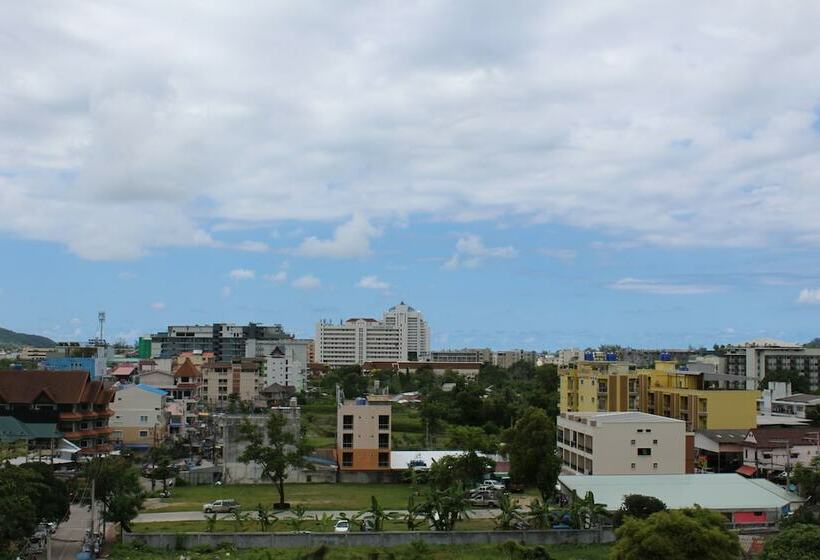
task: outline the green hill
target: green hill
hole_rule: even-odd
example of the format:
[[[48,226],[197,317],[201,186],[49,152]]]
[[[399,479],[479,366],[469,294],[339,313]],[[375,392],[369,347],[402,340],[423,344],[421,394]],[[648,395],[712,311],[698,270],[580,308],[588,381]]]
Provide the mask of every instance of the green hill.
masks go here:
[[[19,348],[24,346],[45,347],[53,347],[57,344],[52,340],[46,337],[35,335],[19,333],[6,329],[0,328],[0,347],[5,348]]]

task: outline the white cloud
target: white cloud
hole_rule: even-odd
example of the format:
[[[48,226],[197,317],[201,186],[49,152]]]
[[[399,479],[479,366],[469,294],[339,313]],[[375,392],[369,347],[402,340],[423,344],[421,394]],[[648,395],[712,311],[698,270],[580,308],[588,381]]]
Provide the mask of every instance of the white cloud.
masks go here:
[[[292,286],[296,288],[306,290],[319,288],[321,285],[320,279],[315,276],[311,274],[307,274],[297,278],[292,282]]]
[[[241,242],[234,246],[237,250],[248,252],[267,252],[269,248],[268,244],[263,242],[257,241],[247,240]]]
[[[820,81],[804,79],[820,66],[820,49],[814,48],[820,8],[816,3],[759,4],[739,16],[733,5],[698,1],[678,4],[458,3],[334,4],[318,12],[307,2],[283,10],[278,3],[241,5],[89,4],[80,9],[58,2],[45,13],[35,3],[17,2],[0,19],[0,36],[23,34],[30,39],[0,51],[4,123],[0,131],[0,231],[24,238],[64,244],[71,252],[87,259],[134,259],[164,247],[215,246],[209,224],[273,227],[282,221],[336,223],[360,212],[380,224],[429,219],[452,221],[505,218],[522,222],[555,222],[594,230],[620,242],[680,246],[820,245],[820,136],[816,126]],[[373,233],[305,239],[298,252],[315,256],[364,257]],[[475,259],[462,255],[454,266],[476,265]],[[761,65],[771,70],[759,81]]]
[[[690,295],[711,293],[724,290],[722,286],[687,283],[675,283],[663,282],[652,280],[644,280],[632,278],[622,278],[609,287],[616,290],[639,292],[662,295]]]
[[[806,288],[801,290],[797,299],[797,302],[803,304],[820,304],[820,288]]]
[[[571,249],[551,248],[540,248],[537,252],[548,257],[563,261],[570,261],[574,260],[577,256],[577,251]]]
[[[357,213],[347,222],[337,227],[331,239],[322,240],[312,236],[304,239],[295,252],[303,256],[316,257],[349,258],[365,257],[371,255],[370,239],[378,234],[379,230],[372,226],[367,219]]]
[[[154,310],[162,310],[166,309],[166,305],[164,302],[158,301],[157,302],[153,302],[150,304],[150,308]]]
[[[454,270],[460,267],[473,268],[479,266],[485,259],[502,258],[513,258],[517,256],[517,250],[511,246],[491,247],[486,247],[479,236],[470,234],[459,238],[456,244],[456,253],[444,263],[443,268],[450,270]]]
[[[381,280],[376,276],[363,276],[357,284],[357,287],[385,292],[389,291],[391,286],[388,282]]]
[[[245,269],[242,268],[238,269],[234,269],[229,272],[229,277],[234,280],[249,280],[255,278],[255,271],[251,269]]]
[[[284,270],[277,271],[279,272],[269,274],[265,274],[263,277],[264,280],[273,282],[279,284],[286,282],[288,277],[288,273]]]

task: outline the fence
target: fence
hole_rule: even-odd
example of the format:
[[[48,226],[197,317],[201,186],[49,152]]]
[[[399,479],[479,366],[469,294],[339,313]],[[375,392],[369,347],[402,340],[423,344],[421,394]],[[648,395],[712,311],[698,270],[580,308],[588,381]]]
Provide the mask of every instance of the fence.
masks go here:
[[[390,547],[420,541],[430,545],[463,545],[496,544],[512,539],[530,545],[581,544],[610,543],[616,540],[612,529],[594,529],[588,530],[507,531],[399,532],[345,533],[125,533],[124,544],[140,543],[153,549],[188,549],[199,547],[230,545],[238,549],[253,548],[309,548],[324,544],[332,546],[357,546]]]

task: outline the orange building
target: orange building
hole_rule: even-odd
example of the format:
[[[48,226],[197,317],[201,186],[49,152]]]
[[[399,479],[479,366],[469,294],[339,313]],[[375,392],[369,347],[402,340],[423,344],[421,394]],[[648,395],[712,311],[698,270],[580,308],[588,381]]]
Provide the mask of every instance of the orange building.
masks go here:
[[[351,400],[339,399],[337,406],[337,455],[340,471],[390,471],[392,408],[391,402],[374,402],[362,397]]]

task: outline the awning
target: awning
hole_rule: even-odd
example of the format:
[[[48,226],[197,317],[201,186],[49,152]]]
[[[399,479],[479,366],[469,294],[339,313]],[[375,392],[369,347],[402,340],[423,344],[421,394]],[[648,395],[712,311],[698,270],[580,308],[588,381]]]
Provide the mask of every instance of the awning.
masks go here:
[[[755,467],[745,465],[738,468],[735,472],[744,476],[749,477],[753,476],[757,470]]]

